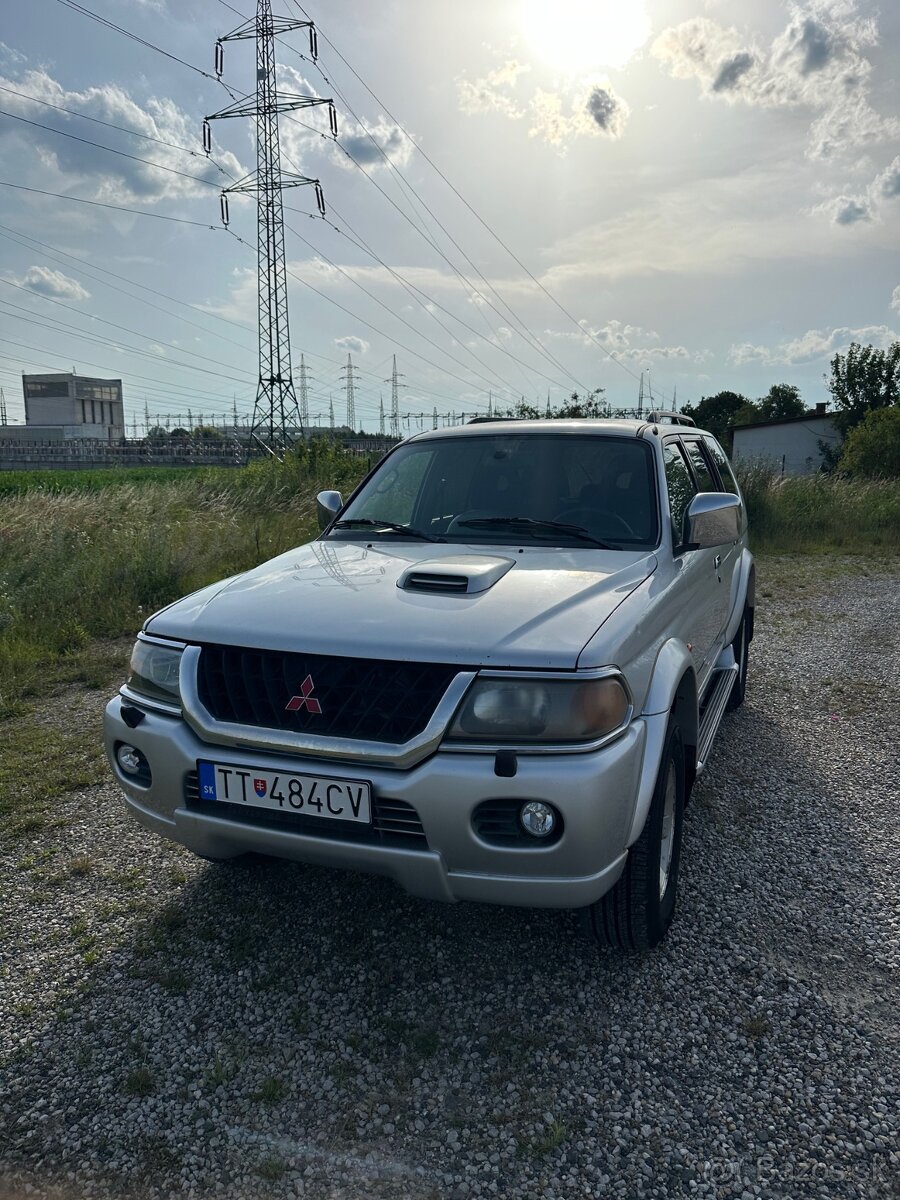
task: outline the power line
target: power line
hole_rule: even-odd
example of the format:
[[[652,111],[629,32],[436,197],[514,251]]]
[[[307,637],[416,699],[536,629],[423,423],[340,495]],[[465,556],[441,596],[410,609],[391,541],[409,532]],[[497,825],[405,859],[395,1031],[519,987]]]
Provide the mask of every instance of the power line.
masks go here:
[[[148,306],[171,317],[171,311],[127,290],[97,277],[96,271],[177,305],[194,311],[211,319],[248,333],[254,332],[251,327],[129,278],[92,263],[89,269],[83,261],[43,241],[0,224],[0,235],[34,253],[59,263],[92,281]],[[221,334],[179,315],[177,321],[234,345],[234,336]],[[422,386],[417,390],[452,403],[456,402],[455,398],[444,393]],[[337,367],[341,366],[340,361],[313,351],[305,351],[311,356]],[[375,380],[380,379],[380,371],[357,368],[363,375],[369,375]],[[43,248],[35,251],[34,246]]]
[[[410,143],[472,215],[506,253],[567,319],[633,378],[637,380],[639,376],[622,362],[617,356],[578,321],[530,270],[460,192],[422,147],[417,142],[381,99],[352,66],[331,39],[319,28],[320,35],[350,72],[372,97],[387,116],[400,130]],[[384,153],[379,146],[380,151],[393,170],[410,186],[403,173]],[[296,7],[306,16],[305,10],[298,0],[294,0]],[[341,97],[351,114],[345,98]],[[372,141],[377,145],[377,141],[369,134]],[[335,86],[332,81],[328,81],[331,87]],[[358,118],[353,114],[356,120],[362,125]]]
[[[55,134],[105,151],[133,161],[148,165],[156,169],[182,177],[218,189],[219,185],[213,181],[170,167],[82,137],[9,112],[0,108],[0,115],[51,132]]]
[[[58,0],[58,2],[78,13],[85,16],[149,49],[153,50],[197,73],[215,83],[222,83],[215,76],[187,61],[108,19],[92,11],[74,0]]]
[[[34,289],[13,281],[0,278],[0,284],[19,289],[37,297],[42,300],[64,308],[92,321],[97,321],[114,329],[131,334],[148,341],[154,341],[139,331],[121,325],[66,303],[56,298],[45,295]],[[177,349],[177,353],[189,355],[218,366],[229,365],[222,363],[221,358],[217,359],[183,347],[167,347],[167,349]],[[252,378],[249,373],[238,367],[233,367],[234,372],[247,375],[248,379]],[[175,360],[171,360],[174,365],[187,365],[190,369],[190,364],[180,364]],[[200,371],[206,368],[192,368]],[[213,375],[217,372],[208,372]]]
[[[0,186],[27,192],[123,212],[198,227],[215,230],[219,227],[207,223],[158,213],[154,213],[136,209],[49,191],[12,183],[8,181],[0,180]]]
[[[155,377],[148,377],[132,371],[111,370],[108,364],[79,358],[80,362],[104,372],[111,377],[126,379],[136,379],[141,381],[141,390],[158,390],[169,395],[173,392],[181,392],[185,394],[180,401],[177,397],[170,401],[154,400],[159,405],[179,403],[192,397],[205,402],[222,403],[221,395],[207,392],[197,389],[183,388],[178,385],[171,385]],[[48,354],[52,356],[53,352],[41,347],[0,336],[0,342],[35,352],[42,355]],[[56,363],[42,362],[35,364],[48,370],[65,373],[67,368]],[[10,361],[21,363],[21,356],[0,355]]]
[[[206,158],[226,177],[234,179],[220,164],[200,151],[123,126],[110,122],[64,106],[54,104],[46,100],[0,85],[0,91],[13,95],[80,119],[176,150],[198,159]]]
[[[161,364],[165,361],[152,352],[105,337],[101,334],[91,334],[69,323],[36,317],[33,311],[2,299],[1,303],[26,315],[20,317],[15,312],[7,314],[15,319],[26,320],[34,325],[50,329],[59,329],[65,332],[74,332],[80,338],[117,349],[123,349]],[[170,364],[180,370],[198,371],[206,376],[213,376],[234,382],[233,376],[172,359]]]

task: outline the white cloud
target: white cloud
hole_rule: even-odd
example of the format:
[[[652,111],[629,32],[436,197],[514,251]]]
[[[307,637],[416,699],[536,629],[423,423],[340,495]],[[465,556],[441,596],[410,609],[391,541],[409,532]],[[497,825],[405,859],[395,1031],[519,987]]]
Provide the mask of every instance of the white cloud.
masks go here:
[[[333,344],[337,349],[360,355],[366,353],[370,347],[370,343],[357,336],[349,335],[334,339]]]
[[[215,191],[198,180],[218,186],[227,181],[214,163],[199,151],[197,117],[184,113],[171,99],[153,96],[139,100],[114,83],[70,92],[42,69],[30,69],[15,78],[0,77],[1,83],[23,93],[174,145],[198,149],[195,158],[169,146],[134,138],[113,129],[86,129],[85,122],[54,111],[52,124],[67,132],[186,174],[177,175],[96,147],[29,126],[12,123],[4,130],[7,137],[27,140],[28,150],[59,176],[58,182],[77,185],[79,195],[112,203],[152,203],[177,197],[209,196],[215,208]],[[31,120],[46,121],[46,117],[33,102],[6,93],[3,102],[18,114]],[[224,170],[237,177],[246,172],[233,153],[218,148],[213,155]]]
[[[900,284],[893,291],[891,302],[891,306],[892,310],[900,314]]]
[[[363,125],[338,113],[340,147],[328,135],[328,119],[323,107],[302,112],[296,119],[288,114],[280,120],[281,147],[297,170],[305,172],[304,161],[313,151],[326,150],[334,162],[344,168],[354,170],[354,164],[340,148],[344,148],[359,165],[369,168],[408,165],[416,148],[399,126],[381,115]],[[291,66],[282,64],[278,69],[279,86],[286,91],[309,97],[320,97],[313,84]]]
[[[683,345],[658,345],[660,336],[657,332],[613,319],[602,326],[592,327],[584,318],[578,322],[582,327],[582,333],[572,330],[561,331],[550,329],[544,331],[547,336],[554,339],[579,343],[585,347],[595,346],[598,342],[618,359],[647,364],[651,361],[691,360],[701,362],[712,356],[709,350],[691,351]]]
[[[552,91],[537,86],[527,95],[521,79],[531,71],[530,65],[512,57],[479,79],[471,80],[464,76],[457,78],[459,109],[468,116],[495,111],[513,120],[528,119],[530,136],[561,148],[577,136],[600,135],[615,139],[622,135],[630,110],[626,102],[617,94],[609,81],[604,78],[565,84]]]
[[[758,361],[768,366],[781,365],[801,365],[829,358],[836,354],[845,352],[851,343],[870,344],[882,349],[888,348],[892,342],[900,340],[900,333],[884,325],[855,328],[839,327],[829,330],[809,330],[798,337],[781,343],[776,347],[754,346],[747,343],[731,346],[728,359],[737,366]]]
[[[463,76],[457,79],[459,106],[462,112],[472,115],[493,111],[498,111],[511,118],[518,118],[524,115],[524,109],[513,95],[520,76],[530,70],[529,66],[515,59],[510,59],[481,78],[473,81]]]
[[[877,176],[872,185],[872,194],[881,199],[900,199],[900,156],[896,156],[888,167]]]
[[[807,0],[802,4],[790,4],[788,25],[767,47],[757,35],[749,35],[705,17],[694,17],[661,33],[652,46],[652,52],[676,78],[699,80],[707,97],[764,108],[808,108],[817,114],[810,127],[807,153],[810,158],[830,158],[897,135],[900,125],[895,117],[882,117],[872,108],[868,98],[871,64],[866,53],[879,42],[874,19],[857,17],[854,0]]]
[[[82,301],[90,298],[90,293],[76,280],[57,270],[33,264],[17,282],[44,296],[75,301]]]
[[[816,206],[815,211],[824,211],[830,216],[832,223],[841,226],[848,226],[872,220],[873,213],[868,198],[864,196],[854,196],[840,195],[822,205]]]

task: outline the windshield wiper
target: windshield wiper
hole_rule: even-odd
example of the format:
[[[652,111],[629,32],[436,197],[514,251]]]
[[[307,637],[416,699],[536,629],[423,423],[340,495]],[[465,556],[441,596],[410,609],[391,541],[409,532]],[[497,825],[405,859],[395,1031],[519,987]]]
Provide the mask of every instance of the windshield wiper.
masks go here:
[[[576,537],[604,549],[615,550],[615,546],[596,538],[583,527],[550,520],[540,520],[528,517],[510,516],[492,516],[490,517],[472,518],[459,521],[457,526],[474,528],[505,527],[538,533],[540,530],[557,531]]]
[[[348,518],[335,522],[333,529],[347,529],[357,526],[371,527],[387,531],[404,534],[430,542],[436,542],[441,540],[425,532],[406,525],[385,520],[380,520],[369,518]]]

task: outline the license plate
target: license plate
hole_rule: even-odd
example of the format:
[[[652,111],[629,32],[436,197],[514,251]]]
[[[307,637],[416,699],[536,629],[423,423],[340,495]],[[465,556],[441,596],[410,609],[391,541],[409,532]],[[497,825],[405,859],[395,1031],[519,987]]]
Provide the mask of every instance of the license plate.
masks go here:
[[[199,796],[201,800],[231,803],[334,820],[347,820],[362,823],[371,823],[371,789],[369,783],[303,774],[265,771],[252,768],[198,761]]]

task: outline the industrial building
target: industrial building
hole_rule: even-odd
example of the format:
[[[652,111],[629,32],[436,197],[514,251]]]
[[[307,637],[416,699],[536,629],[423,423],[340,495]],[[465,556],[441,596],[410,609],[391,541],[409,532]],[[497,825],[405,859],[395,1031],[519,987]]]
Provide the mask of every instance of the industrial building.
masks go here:
[[[122,383],[120,379],[100,379],[83,376],[73,373],[23,374],[23,391],[25,410],[25,425],[0,425],[0,438],[19,441],[53,441],[86,440],[116,442],[125,437]]]

